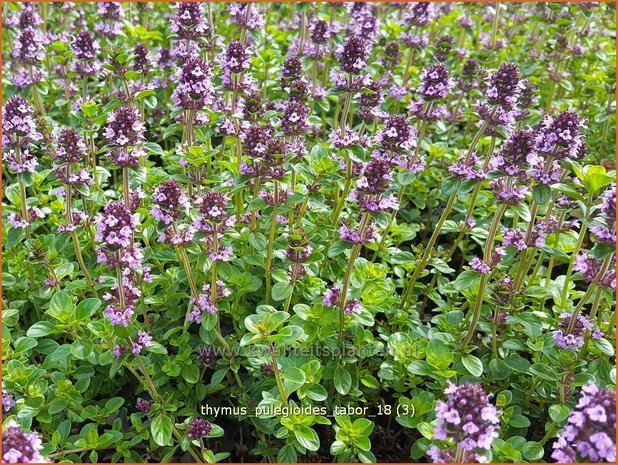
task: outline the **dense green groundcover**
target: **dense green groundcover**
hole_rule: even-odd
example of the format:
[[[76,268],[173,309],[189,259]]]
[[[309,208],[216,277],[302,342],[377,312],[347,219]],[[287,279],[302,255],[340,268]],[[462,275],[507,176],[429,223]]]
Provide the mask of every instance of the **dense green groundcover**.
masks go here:
[[[3,462],[42,460],[73,462],[196,462],[469,461],[518,462],[615,460],[615,4],[312,3],[296,4],[3,3],[3,286]]]

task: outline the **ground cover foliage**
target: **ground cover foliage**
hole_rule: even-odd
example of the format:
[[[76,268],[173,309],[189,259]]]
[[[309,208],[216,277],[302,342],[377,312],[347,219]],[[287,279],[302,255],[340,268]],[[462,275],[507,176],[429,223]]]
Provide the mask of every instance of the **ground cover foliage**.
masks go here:
[[[3,3],[3,301],[3,460],[10,463],[43,461],[86,462],[296,462],[470,462],[615,461],[615,12],[613,4],[313,3],[297,4],[103,3]]]

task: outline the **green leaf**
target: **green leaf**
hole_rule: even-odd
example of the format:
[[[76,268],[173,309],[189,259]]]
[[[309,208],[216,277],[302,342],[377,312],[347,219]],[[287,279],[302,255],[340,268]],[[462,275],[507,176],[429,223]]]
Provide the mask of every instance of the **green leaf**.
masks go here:
[[[262,251],[266,249],[267,243],[267,239],[264,234],[257,232],[255,233],[251,233],[249,237],[249,242],[252,247],[257,251]]]
[[[287,368],[282,372],[284,380],[289,381],[294,384],[301,386],[305,383],[306,379],[306,375],[302,370],[297,367],[292,366]]]
[[[612,345],[608,340],[604,339],[593,339],[592,341],[594,346],[598,348],[600,351],[609,356],[612,357],[615,355],[615,351],[613,346]]]
[[[352,382],[350,373],[342,367],[338,366],[335,370],[333,379],[335,388],[340,394],[344,395],[348,393],[351,387]]]
[[[320,443],[319,438],[316,432],[311,428],[307,426],[303,426],[298,429],[294,430],[294,434],[297,441],[304,447],[308,450],[313,451],[318,451]]]
[[[551,198],[551,190],[550,186],[542,184],[538,184],[540,185],[535,186],[532,192],[533,199],[540,205],[545,205]]]
[[[49,322],[45,321],[40,322],[35,324],[29,328],[26,334],[27,336],[36,338],[45,336],[49,334],[54,330],[54,326]]]
[[[349,248],[349,243],[343,240],[339,240],[332,244],[332,245],[328,251],[328,257],[330,258],[334,258],[348,248]]]
[[[366,418],[358,418],[353,422],[352,426],[356,435],[363,436],[369,436],[374,428],[374,423]]]
[[[172,437],[172,420],[168,416],[162,415],[158,415],[152,420],[151,425],[151,429],[152,437],[156,444],[162,447],[173,445],[171,439]]]
[[[19,337],[15,342],[14,349],[15,355],[26,351],[38,345],[38,341],[30,337]]]
[[[61,412],[66,409],[66,408],[68,404],[66,400],[58,398],[54,398],[49,404],[47,410],[50,415],[54,415]]]
[[[181,373],[184,380],[191,384],[197,383],[199,379],[200,371],[197,365],[189,365],[185,366]]]
[[[297,454],[294,446],[290,444],[287,444],[281,448],[277,456],[277,463],[296,463],[298,459],[297,458]]]
[[[459,291],[462,291],[469,288],[475,284],[480,280],[480,275],[477,271],[468,270],[462,272],[456,279],[453,284],[455,289]]]
[[[115,412],[120,409],[124,403],[125,399],[121,397],[115,397],[110,399],[106,402],[105,407],[106,412],[111,413]]]
[[[95,311],[99,308],[101,304],[101,300],[94,298],[88,298],[78,303],[75,314],[77,319],[79,320],[87,318],[89,316],[93,315]]]
[[[149,142],[144,144],[144,146],[150,153],[154,153],[160,156],[163,156],[164,154],[163,150],[159,144],[151,142]]]
[[[328,394],[325,388],[319,384],[315,384],[308,387],[305,392],[308,397],[313,400],[319,402],[326,400],[328,398]]]
[[[558,375],[554,369],[547,365],[543,364],[533,364],[529,369],[530,372],[539,377],[545,380],[552,381],[558,381]]]
[[[462,362],[464,366],[472,376],[481,377],[483,373],[483,365],[480,359],[472,355],[466,355],[462,357]]]
[[[3,271],[2,276],[2,287],[7,289],[13,287],[16,283],[16,278],[11,274]]]
[[[280,301],[284,300],[291,295],[293,291],[293,287],[290,283],[286,282],[277,282],[272,288],[271,293],[272,299],[276,301]]]
[[[426,360],[429,365],[439,369],[444,369],[449,367],[454,357],[453,352],[445,343],[437,339],[431,339],[426,346]]]
[[[54,294],[50,301],[49,314],[55,318],[62,320],[69,317],[73,316],[75,310],[75,306],[71,297],[67,293],[63,292],[59,292]]]
[[[545,452],[543,446],[539,442],[533,441],[528,441],[524,446],[522,450],[524,457],[532,462],[537,462],[543,457]]]
[[[566,419],[570,413],[570,408],[566,405],[555,404],[549,407],[549,415],[552,420],[557,423],[560,423]]]
[[[152,90],[142,90],[135,95],[134,100],[139,100],[143,98],[156,95],[156,92]]]
[[[509,424],[515,427],[527,427],[531,424],[528,418],[522,415],[513,415],[510,419]]]
[[[441,189],[441,193],[446,196],[449,196],[458,190],[461,185],[461,179],[450,176],[442,181]]]
[[[93,103],[95,102],[86,102],[85,104],[81,106],[81,110],[84,115],[89,118],[91,118],[97,113],[99,106],[100,105]]]

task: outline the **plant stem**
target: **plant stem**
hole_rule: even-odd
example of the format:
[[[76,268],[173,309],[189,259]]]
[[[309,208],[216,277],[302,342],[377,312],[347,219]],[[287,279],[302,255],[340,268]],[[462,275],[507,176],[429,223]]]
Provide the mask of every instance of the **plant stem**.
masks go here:
[[[265,279],[266,283],[265,292],[265,303],[269,305],[270,299],[271,285],[271,281],[272,251],[275,238],[277,219],[277,215],[279,196],[279,191],[278,181],[274,179],[274,186],[273,207],[270,225],[269,236],[267,248],[267,253],[265,263]]]
[[[274,346],[270,343],[270,349],[273,371],[279,392],[283,402],[287,405],[288,403],[288,398],[279,368],[276,356],[276,351]]]
[[[483,302],[484,302],[486,289],[489,279],[489,274],[482,274],[477,293],[475,304],[472,315],[472,319],[470,323],[470,327],[465,337],[462,342],[461,346],[466,347],[470,342],[475,333],[476,327],[478,323]],[[506,208],[506,204],[500,204],[495,214],[485,243],[483,263],[487,263],[490,261],[493,250],[493,245],[500,222]]]
[[[70,233],[74,247],[76,258],[81,269],[89,286],[94,288],[94,283],[84,261],[81,251],[80,243],[75,230],[72,230]],[[72,207],[72,191],[71,186],[67,184],[65,187],[66,198],[65,211],[67,226],[71,226],[73,222]],[[70,177],[71,169],[70,165],[66,164],[67,174],[67,178]]]
[[[605,258],[602,263],[598,273],[590,284],[584,295],[579,301],[571,316],[571,320],[567,329],[567,333],[571,334],[577,321],[577,317],[579,313],[587,301],[594,291],[597,286],[599,282],[605,275],[611,264],[612,260],[612,255]]]
[[[344,332],[345,322],[345,310],[347,294],[352,274],[353,274],[355,262],[359,255],[362,247],[362,242],[354,245],[351,251],[345,275],[343,280],[339,305],[340,309],[339,318],[339,339],[340,353],[343,357],[345,346]],[[369,213],[365,212],[360,222],[359,229],[359,236],[362,238],[366,227],[369,223],[370,217]]]
[[[415,269],[408,281],[402,297],[402,308],[407,309],[409,305],[409,299],[412,293],[415,284],[420,274],[423,270],[430,256],[433,247],[440,233],[441,229],[449,215],[452,208],[457,197],[457,192],[453,192],[450,196],[432,235],[429,240],[421,258],[415,265]]]
[[[20,195],[20,206],[22,219],[27,222],[29,222],[29,216],[27,204],[27,198],[26,187],[20,174],[18,174],[17,177]],[[32,264],[26,259],[26,265],[28,273],[30,288],[33,289],[35,284],[34,281],[34,274]],[[18,140],[15,146],[16,157],[20,165],[22,164],[21,147]],[[24,230],[26,239],[30,239],[31,237],[30,226],[28,225]]]

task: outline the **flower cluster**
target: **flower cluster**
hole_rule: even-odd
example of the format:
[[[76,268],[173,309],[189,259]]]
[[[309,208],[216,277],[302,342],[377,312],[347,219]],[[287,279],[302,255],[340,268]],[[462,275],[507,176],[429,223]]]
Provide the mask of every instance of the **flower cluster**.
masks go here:
[[[211,77],[211,67],[199,58],[193,58],[188,60],[178,72],[177,77],[177,86],[172,95],[175,105],[181,108],[191,110],[200,110],[213,103],[214,95],[214,89]]]
[[[589,332],[593,338],[602,338],[602,333],[598,330],[593,331],[593,325],[587,318],[580,314],[576,315],[575,322],[571,330],[569,330],[573,319],[573,315],[569,313],[562,313],[560,316],[560,321],[557,325],[559,329],[553,331],[552,335],[557,347],[564,349],[576,350],[580,348],[584,345],[584,339],[586,332]]]
[[[3,463],[48,463],[49,461],[39,453],[43,447],[42,441],[39,435],[35,433],[29,433],[22,430],[18,423],[11,419],[6,425],[5,430],[2,434],[2,451]]]
[[[325,291],[324,296],[322,303],[325,307],[337,307],[341,305],[341,300],[342,300],[340,288],[336,285],[331,288]],[[355,313],[360,314],[362,310],[361,306],[357,299],[351,299],[346,301],[343,309],[344,314]]]
[[[151,209],[151,213],[156,220],[161,221],[167,225],[172,223],[182,215],[182,208],[187,208],[189,204],[188,198],[182,191],[180,186],[176,180],[171,179],[162,182],[154,191],[152,198],[154,204]]]
[[[480,385],[472,384],[455,385],[449,382],[449,386],[445,389],[445,393],[448,397],[447,401],[438,401],[436,408],[436,418],[442,421],[434,430],[434,438],[438,440],[447,440],[465,452],[461,462],[486,461],[477,451],[486,451],[490,449],[494,439],[498,437],[498,427],[499,421],[497,409],[489,402],[489,397]],[[454,461],[454,450],[442,450],[434,445],[429,449],[428,454],[436,463]]]
[[[186,39],[195,40],[205,35],[208,31],[208,25],[204,17],[203,4],[196,2],[179,2],[177,5],[177,12],[172,16],[170,29],[181,39],[186,40]]]
[[[4,147],[24,147],[31,142],[40,140],[42,136],[36,129],[36,123],[34,117],[34,112],[32,107],[25,98],[18,96],[12,96],[6,103],[3,109],[3,119],[2,142]]]
[[[207,420],[198,418],[194,418],[189,422],[188,427],[188,437],[193,440],[196,440],[205,437],[212,430],[213,426]]]
[[[570,415],[566,427],[553,446],[552,458],[562,463],[574,463],[586,461],[595,462],[605,461],[611,463],[616,461],[616,396],[615,391],[598,387],[594,384],[588,384],[582,388],[583,395]]]

